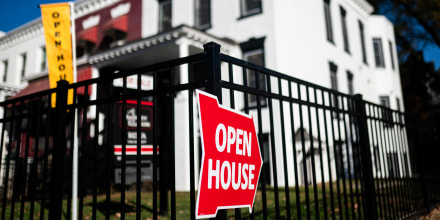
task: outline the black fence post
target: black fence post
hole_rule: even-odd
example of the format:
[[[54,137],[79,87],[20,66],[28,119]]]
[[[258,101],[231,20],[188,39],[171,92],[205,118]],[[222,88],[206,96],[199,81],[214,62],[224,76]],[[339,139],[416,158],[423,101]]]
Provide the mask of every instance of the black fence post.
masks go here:
[[[220,54],[220,45],[214,42],[210,42],[204,45],[204,55],[205,72],[206,92],[210,93],[218,97],[218,102],[222,103],[221,87],[220,85],[221,77]],[[227,210],[219,210],[216,217],[212,219],[218,219],[227,220]]]
[[[220,55],[220,45],[216,43],[212,42],[211,42],[204,45],[204,53],[205,57],[204,61],[205,65],[205,72],[206,88],[206,92],[210,93],[218,97],[220,103],[222,102],[221,95],[221,89],[220,82],[221,78]]]
[[[57,82],[56,99],[56,108],[55,112],[57,120],[53,120],[53,125],[55,129],[53,149],[52,163],[51,184],[50,196],[49,219],[54,220],[61,219],[62,207],[62,202],[64,193],[63,189],[64,169],[65,158],[66,148],[66,133],[67,111],[67,106],[68,82],[65,80],[61,80]]]
[[[378,219],[375,190],[374,185],[374,181],[371,157],[368,129],[367,119],[365,107],[365,104],[362,98],[362,95],[358,94],[354,96],[355,104],[355,111],[357,115],[357,123],[359,131],[359,136],[358,138],[360,146],[361,155],[362,179],[364,191],[364,196],[363,194],[366,209],[364,213],[365,215],[365,219]]]

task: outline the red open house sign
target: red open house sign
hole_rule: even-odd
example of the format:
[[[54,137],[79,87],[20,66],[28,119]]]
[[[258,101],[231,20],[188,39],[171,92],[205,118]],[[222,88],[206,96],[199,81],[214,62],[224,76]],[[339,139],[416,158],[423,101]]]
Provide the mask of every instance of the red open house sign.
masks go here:
[[[197,90],[197,94],[199,106],[203,155],[199,183],[199,188],[196,209],[196,219],[215,217],[219,208],[221,209],[248,207],[251,214],[255,198],[258,181],[262,165],[262,160],[255,127],[251,116],[238,112],[223,106],[219,105],[216,97],[204,92]]]

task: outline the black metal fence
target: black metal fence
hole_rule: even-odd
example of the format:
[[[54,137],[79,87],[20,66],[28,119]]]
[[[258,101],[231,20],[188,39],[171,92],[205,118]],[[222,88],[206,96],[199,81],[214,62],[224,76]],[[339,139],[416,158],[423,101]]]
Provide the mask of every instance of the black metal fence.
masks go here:
[[[222,104],[253,116],[257,130],[263,162],[253,213],[246,209],[220,210],[217,218],[256,219],[397,219],[416,218],[440,200],[438,175],[433,167],[439,167],[425,160],[422,143],[438,147],[438,132],[432,129],[424,130],[416,123],[408,123],[403,113],[364,101],[360,95],[351,96],[221,54],[219,45],[211,43],[205,45],[204,53],[127,71],[108,68],[100,70],[101,77],[69,85],[61,81],[58,88],[6,101],[0,104],[4,110],[4,116],[1,120],[1,174],[2,180],[1,219],[70,219],[74,208],[79,219],[108,219],[112,218],[131,219],[194,219],[197,187],[201,154],[199,125],[195,89],[202,89],[217,96]],[[73,148],[78,147],[78,194],[76,206],[72,197]],[[66,105],[69,91],[73,91],[74,102]],[[421,132],[434,140],[422,142]],[[51,107],[52,101],[56,101],[56,108]],[[136,82],[134,87],[128,81]]]

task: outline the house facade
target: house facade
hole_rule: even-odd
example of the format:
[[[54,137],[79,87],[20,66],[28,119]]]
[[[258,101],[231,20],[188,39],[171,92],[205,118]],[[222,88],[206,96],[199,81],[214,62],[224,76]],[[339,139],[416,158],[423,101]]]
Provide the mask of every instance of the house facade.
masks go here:
[[[221,45],[221,52],[313,83],[349,94],[362,94],[366,100],[399,110],[403,110],[402,95],[393,25],[385,17],[372,14],[373,7],[365,0],[270,1],[262,0],[225,0],[221,1],[199,0],[174,1],[169,0],[76,0],[75,5],[76,44],[78,73],[77,81],[106,76],[121,70],[128,70],[147,65],[203,52],[203,44],[213,41]],[[39,18],[2,35],[0,39],[0,101],[10,97],[17,97],[49,88],[43,27]],[[189,190],[189,167],[176,165],[176,190]],[[188,155],[188,147],[176,148],[176,155]],[[94,87],[88,93],[93,99],[97,98],[98,88]],[[88,115],[92,120],[96,115],[97,108],[90,108]],[[187,159],[179,159],[179,164],[188,164]],[[140,79],[147,84],[151,78],[147,77]],[[188,139],[182,131],[180,139]],[[180,102],[186,102],[185,98],[181,98]],[[122,87],[116,83],[113,87]]]

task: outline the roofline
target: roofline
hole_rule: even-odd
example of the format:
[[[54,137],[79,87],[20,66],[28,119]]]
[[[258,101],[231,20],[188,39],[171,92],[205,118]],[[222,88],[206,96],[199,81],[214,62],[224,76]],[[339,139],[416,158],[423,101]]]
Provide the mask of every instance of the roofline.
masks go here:
[[[368,1],[364,0],[353,0],[354,3],[364,10],[369,14],[371,15],[374,11],[374,8]]]
[[[42,21],[41,16],[33,20],[15,28],[10,31],[6,32],[3,36],[0,37],[0,50],[6,49],[17,44],[35,36],[37,34],[43,31]],[[75,14],[76,18],[78,18],[118,2],[123,0],[76,0],[75,3]]]
[[[2,37],[0,39],[0,50],[6,49],[35,36],[39,34],[43,33],[43,29],[42,22],[41,18],[36,18],[38,19],[35,19],[8,32]]]
[[[235,42],[229,42],[232,40],[224,40],[213,36],[206,33],[190,27],[185,25],[181,25],[167,32],[158,34],[150,37],[141,39],[133,42],[130,42],[122,46],[110,49],[106,51],[100,52],[96,54],[91,55],[89,59],[88,58],[88,63],[94,65],[103,62],[135,52],[141,50],[167,42],[173,41],[178,39],[182,37],[186,37],[202,45],[209,42],[213,41],[217,42],[221,42],[221,50],[227,53],[233,49],[233,47],[237,45]]]
[[[14,93],[19,91],[25,87],[23,86],[19,86],[8,83],[3,83],[5,82],[1,83],[0,84],[0,90],[13,92]]]

